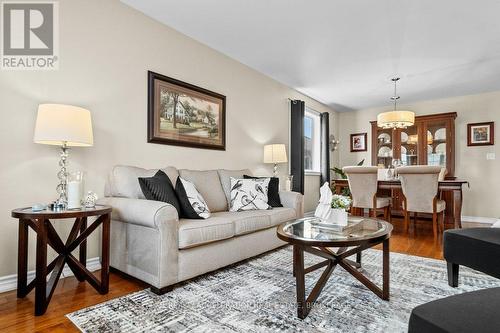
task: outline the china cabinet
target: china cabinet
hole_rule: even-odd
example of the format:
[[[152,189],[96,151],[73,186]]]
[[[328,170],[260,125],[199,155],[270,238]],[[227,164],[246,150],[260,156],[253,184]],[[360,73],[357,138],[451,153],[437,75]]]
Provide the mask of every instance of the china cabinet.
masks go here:
[[[453,112],[447,113],[419,116],[415,117],[415,125],[404,129],[383,129],[378,127],[376,121],[371,121],[372,129],[372,165],[379,166],[387,168],[392,165],[393,160],[400,159],[403,165],[435,165],[447,168],[447,179],[453,179],[455,171],[455,121],[457,114]]]
[[[453,112],[447,113],[419,116],[415,117],[415,125],[404,129],[383,129],[378,127],[376,121],[371,121],[372,129],[372,165],[379,166],[385,168],[392,167],[394,160],[400,160],[403,165],[432,165],[445,167],[447,169],[446,180],[455,180],[455,121],[457,114]],[[400,189],[394,189],[390,190],[383,190],[383,194],[392,196],[392,211],[397,214],[402,211],[402,193]],[[453,197],[451,193],[447,192],[441,192],[442,199],[446,201],[447,205],[446,213],[449,217],[453,215]]]

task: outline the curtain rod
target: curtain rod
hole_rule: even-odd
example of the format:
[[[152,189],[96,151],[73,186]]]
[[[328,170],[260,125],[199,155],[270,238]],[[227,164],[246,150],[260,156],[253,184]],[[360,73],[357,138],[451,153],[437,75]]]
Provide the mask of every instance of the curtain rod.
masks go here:
[[[318,114],[320,114],[322,113],[308,106],[306,106],[306,108]],[[288,97],[287,99],[291,102],[294,102],[294,104],[297,100],[292,99]]]

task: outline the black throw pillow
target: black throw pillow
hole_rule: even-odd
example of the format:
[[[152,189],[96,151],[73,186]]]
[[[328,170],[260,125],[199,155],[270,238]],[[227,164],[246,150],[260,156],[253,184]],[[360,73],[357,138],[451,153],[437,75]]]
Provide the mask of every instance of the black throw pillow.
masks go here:
[[[160,201],[168,203],[175,207],[179,215],[181,211],[178,199],[171,181],[167,175],[163,171],[159,170],[153,177],[144,178],[140,177],[138,178],[141,189],[146,199],[151,200]]]
[[[268,187],[268,205],[272,207],[283,207],[283,206],[280,199],[279,192],[279,178],[277,177],[255,177],[247,175],[243,175],[245,179],[253,179],[270,178],[270,181]]]

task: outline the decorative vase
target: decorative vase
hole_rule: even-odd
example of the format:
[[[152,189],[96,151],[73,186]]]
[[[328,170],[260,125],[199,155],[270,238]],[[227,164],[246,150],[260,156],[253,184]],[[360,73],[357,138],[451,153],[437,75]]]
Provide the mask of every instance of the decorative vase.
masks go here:
[[[328,219],[328,223],[334,224],[342,226],[347,226],[348,222],[348,214],[346,210],[344,209],[335,209],[331,208],[330,215]]]

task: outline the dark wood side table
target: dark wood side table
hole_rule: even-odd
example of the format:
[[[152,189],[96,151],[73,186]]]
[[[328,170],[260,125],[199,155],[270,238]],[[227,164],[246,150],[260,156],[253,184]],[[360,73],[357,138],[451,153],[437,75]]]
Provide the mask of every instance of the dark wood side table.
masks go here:
[[[48,210],[33,212],[30,207],[12,210],[12,217],[19,219],[18,260],[18,271],[17,298],[23,298],[35,287],[35,315],[43,315],[46,311],[63,269],[66,262],[79,281],[88,281],[99,293],[104,294],[108,293],[109,287],[109,267],[110,215],[112,210],[111,206],[96,205],[95,208],[87,208],[79,210],[52,211]],[[100,282],[86,267],[86,261],[87,239],[90,234],[102,223],[102,257]],[[30,226],[37,234],[36,257],[36,276],[29,284],[27,280],[28,247],[28,232]],[[74,218],[74,223],[67,240],[63,243],[49,219],[67,219]],[[47,265],[47,245],[53,248],[59,255]],[[87,227],[87,217],[98,217],[91,225]],[[71,253],[78,247],[80,248],[78,260]]]

